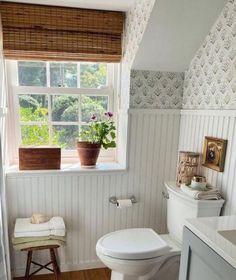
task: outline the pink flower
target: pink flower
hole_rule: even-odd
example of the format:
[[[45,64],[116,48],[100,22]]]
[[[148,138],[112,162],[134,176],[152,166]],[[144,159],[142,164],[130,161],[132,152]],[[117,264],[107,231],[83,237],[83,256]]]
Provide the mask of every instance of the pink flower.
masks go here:
[[[94,113],[91,117],[91,121],[96,121],[97,119],[96,113],[95,115]]]
[[[111,118],[113,117],[113,113],[111,112],[106,112],[105,115],[106,117]]]

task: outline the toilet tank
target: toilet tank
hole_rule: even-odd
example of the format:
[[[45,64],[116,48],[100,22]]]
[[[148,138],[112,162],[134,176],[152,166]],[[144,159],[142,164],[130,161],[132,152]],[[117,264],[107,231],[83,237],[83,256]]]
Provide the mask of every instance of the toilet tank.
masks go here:
[[[182,240],[183,227],[186,219],[190,218],[205,217],[219,216],[222,207],[224,203],[224,199],[216,200],[196,200],[188,196],[177,186],[175,182],[165,182],[166,189],[168,194],[167,201],[167,226],[170,236],[174,239],[181,244]]]

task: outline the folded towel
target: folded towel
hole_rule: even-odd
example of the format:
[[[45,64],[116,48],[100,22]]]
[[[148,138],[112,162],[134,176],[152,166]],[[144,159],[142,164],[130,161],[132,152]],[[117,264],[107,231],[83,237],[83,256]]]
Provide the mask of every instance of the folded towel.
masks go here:
[[[50,220],[46,215],[38,213],[39,214],[33,214],[31,218],[31,223],[35,224],[39,224],[48,222]]]
[[[50,236],[33,237],[23,237],[15,238],[13,235],[12,240],[13,245],[21,244],[26,243],[40,241],[55,240],[59,240],[65,242],[66,242],[66,238],[65,236],[61,236],[49,235]]]
[[[42,240],[40,241],[36,241],[25,243],[24,243],[13,245],[13,248],[17,250],[21,250],[31,248],[37,247],[44,246],[52,245],[65,246],[65,242],[60,240]]]
[[[14,232],[16,233],[33,232],[38,231],[36,232],[45,231],[49,231],[50,229],[49,222],[40,224],[32,224],[30,218],[17,218],[16,221],[15,225],[15,229]]]
[[[62,217],[52,217],[49,222],[50,222],[50,229],[55,230],[65,230],[65,226],[64,221]]]
[[[14,232],[14,236],[15,238],[26,237],[34,237],[49,236],[51,235],[51,231],[49,230],[45,231],[38,231],[32,232],[34,231],[26,232],[19,232],[21,233]]]
[[[21,237],[40,237],[53,235],[60,236],[65,236],[65,230],[50,230],[46,231],[38,231],[32,232],[34,231],[26,232],[14,233],[14,237],[18,238]]]
[[[205,191],[201,191],[192,189],[184,184],[180,184],[182,185],[180,187],[183,192],[189,196],[197,200],[218,200],[222,198],[222,197],[219,191],[215,188],[207,188],[209,189]]]
[[[65,236],[65,226],[63,218],[59,217],[52,217],[48,222],[39,224],[32,224],[30,218],[20,218],[16,219],[15,227],[14,232],[14,237],[18,238],[19,237],[31,237],[48,236],[50,235]]]

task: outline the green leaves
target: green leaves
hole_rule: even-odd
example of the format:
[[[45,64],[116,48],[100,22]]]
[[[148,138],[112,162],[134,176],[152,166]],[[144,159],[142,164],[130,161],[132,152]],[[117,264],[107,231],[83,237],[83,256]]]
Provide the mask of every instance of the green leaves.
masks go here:
[[[104,121],[96,121],[90,122],[88,126],[85,128],[83,128],[79,135],[80,139],[83,141],[85,141],[93,143],[100,143],[104,149],[113,148],[117,147],[116,146],[115,137],[116,139],[115,127],[114,122],[109,119],[108,119]]]
[[[115,148],[116,146],[116,145],[115,141],[112,141],[108,143],[104,143],[102,144],[103,148],[107,149],[110,148]]]

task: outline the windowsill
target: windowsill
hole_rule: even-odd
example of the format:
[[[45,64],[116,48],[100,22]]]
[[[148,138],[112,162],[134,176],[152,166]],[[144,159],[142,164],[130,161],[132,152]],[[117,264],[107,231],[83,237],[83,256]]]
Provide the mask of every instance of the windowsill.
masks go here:
[[[9,167],[6,171],[6,176],[8,177],[23,176],[28,175],[28,176],[44,174],[42,175],[53,175],[51,174],[60,175],[65,175],[70,173],[75,174],[80,174],[82,175],[91,174],[114,173],[123,173],[127,172],[127,168],[120,164],[116,162],[111,162],[109,163],[99,163],[95,166],[97,167],[91,168],[81,167],[79,163],[73,164],[63,164],[61,165],[61,169],[55,170],[19,170],[19,169],[18,165],[14,165]]]

